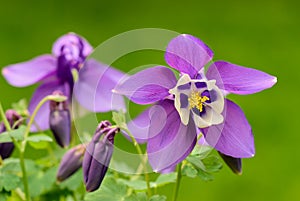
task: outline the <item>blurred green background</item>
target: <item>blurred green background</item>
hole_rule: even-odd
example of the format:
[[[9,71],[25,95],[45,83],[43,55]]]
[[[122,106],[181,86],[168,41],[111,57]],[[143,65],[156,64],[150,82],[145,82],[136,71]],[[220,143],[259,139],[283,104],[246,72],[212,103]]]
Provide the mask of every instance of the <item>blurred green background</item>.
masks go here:
[[[299,147],[300,138],[298,126],[299,122],[299,76],[300,70],[298,61],[300,50],[300,3],[284,0],[252,1],[116,1],[59,1],[0,1],[0,68],[9,64],[27,60],[40,54],[50,53],[52,44],[61,35],[71,31],[79,34],[88,39],[94,47],[115,35],[129,30],[148,27],[169,29],[182,33],[189,33],[200,38],[215,51],[215,60],[221,59],[267,72],[278,77],[278,83],[272,88],[261,93],[247,96],[229,96],[242,107],[252,126],[255,137],[257,155],[253,158],[243,160],[243,176],[235,176],[225,165],[221,172],[216,174],[214,182],[204,182],[199,179],[183,179],[179,195],[179,200],[201,200],[218,201],[222,200],[240,201],[287,200],[292,201],[300,200],[300,173]],[[29,99],[35,87],[15,88],[9,86],[1,75],[0,80],[0,99],[4,107],[8,108],[11,102],[15,102],[24,97]],[[163,62],[162,54],[138,54],[116,62],[115,66],[125,71],[137,66],[152,63]],[[165,187],[170,196],[173,186]]]

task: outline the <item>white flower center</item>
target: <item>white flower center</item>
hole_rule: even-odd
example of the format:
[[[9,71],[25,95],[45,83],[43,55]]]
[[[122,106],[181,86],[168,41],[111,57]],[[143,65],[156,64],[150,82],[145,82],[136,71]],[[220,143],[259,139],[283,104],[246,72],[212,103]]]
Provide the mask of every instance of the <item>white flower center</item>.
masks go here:
[[[204,128],[212,125],[216,125],[222,123],[224,119],[221,113],[224,108],[224,98],[223,94],[220,89],[216,85],[216,80],[207,80],[206,78],[198,79],[191,79],[188,74],[183,74],[178,81],[176,86],[168,91],[175,96],[175,106],[180,116],[181,120],[184,125],[188,124],[190,116],[192,116],[196,126],[200,128]]]

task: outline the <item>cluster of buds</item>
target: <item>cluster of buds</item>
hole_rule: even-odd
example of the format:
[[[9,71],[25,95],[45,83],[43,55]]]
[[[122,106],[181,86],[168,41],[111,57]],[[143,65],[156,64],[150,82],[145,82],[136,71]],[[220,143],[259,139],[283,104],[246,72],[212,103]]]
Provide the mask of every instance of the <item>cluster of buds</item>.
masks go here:
[[[112,126],[109,121],[102,121],[98,126],[94,135],[91,141],[87,146],[83,144],[77,146],[71,149],[64,155],[59,168],[57,175],[57,180],[62,181],[68,178],[74,173],[82,166],[83,170],[84,180],[87,192],[91,192],[96,190],[99,188],[106,173],[111,159],[114,147],[114,140],[115,134],[119,132],[119,128]]]
[[[20,126],[21,122],[22,124],[21,117],[16,111],[12,110],[7,110],[5,114],[6,118],[7,119],[9,123],[12,128],[12,129],[16,129]],[[0,154],[2,159],[8,158],[12,153],[14,148],[14,144],[12,142],[8,142],[6,143],[0,143]],[[0,134],[6,131],[6,128],[3,122],[1,122],[0,125]]]

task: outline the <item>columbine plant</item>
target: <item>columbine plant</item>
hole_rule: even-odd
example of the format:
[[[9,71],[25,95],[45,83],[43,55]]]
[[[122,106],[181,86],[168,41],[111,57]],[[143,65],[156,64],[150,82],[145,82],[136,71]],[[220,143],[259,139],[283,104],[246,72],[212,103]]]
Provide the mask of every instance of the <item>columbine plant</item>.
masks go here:
[[[71,32],[61,37],[53,44],[52,55],[42,55],[27,62],[11,65],[2,70],[4,77],[12,86],[23,87],[36,83],[40,83],[29,104],[28,112],[22,102],[14,106],[16,110],[8,110],[5,114],[0,103],[0,115],[3,119],[0,123],[0,196],[21,200],[41,200],[45,199],[62,200],[137,200],[166,201],[166,196],[154,195],[158,187],[175,182],[173,201],[177,199],[181,177],[185,176],[194,177],[199,176],[206,181],[213,179],[212,174],[222,167],[218,160],[211,152],[212,147],[217,150],[223,160],[237,175],[242,173],[242,158],[254,157],[255,152],[254,141],[251,127],[240,107],[226,96],[231,93],[243,95],[255,93],[271,87],[276,83],[276,78],[263,72],[222,61],[212,62],[213,51],[199,39],[187,34],[180,35],[170,41],[166,49],[165,60],[176,73],[167,67],[159,66],[140,71],[130,76],[88,57],[92,51],[91,45],[83,38]],[[113,125],[108,121],[101,121],[89,142],[81,142],[75,137],[72,129],[71,99],[73,95],[83,107],[94,112],[104,112],[115,110],[111,118],[117,125]],[[131,139],[140,157],[141,163],[135,175],[119,173],[108,168],[113,156],[115,137],[120,132]],[[152,104],[135,119],[126,123],[123,94],[135,103],[143,105]],[[43,159],[29,158],[25,153],[28,144],[35,150],[44,149],[48,151]],[[47,144],[53,137],[47,133],[33,134],[29,133],[51,129],[57,143],[64,148],[71,146],[67,152],[58,147]],[[150,178],[147,160],[155,171]],[[15,146],[16,152],[12,155],[19,158],[18,162],[13,158],[9,158]],[[140,144],[147,142],[146,155]],[[143,178],[138,174],[144,174]]]

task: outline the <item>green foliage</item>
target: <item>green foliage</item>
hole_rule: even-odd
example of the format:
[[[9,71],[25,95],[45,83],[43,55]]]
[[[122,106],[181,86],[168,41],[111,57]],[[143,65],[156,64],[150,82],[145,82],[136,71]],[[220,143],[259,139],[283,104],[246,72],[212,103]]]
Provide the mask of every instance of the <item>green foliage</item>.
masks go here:
[[[67,189],[71,191],[74,191],[81,187],[81,186],[83,182],[83,173],[81,168],[79,171],[78,171],[73,175],[69,178],[62,182],[58,184],[59,188],[63,189]]]
[[[45,134],[42,133],[38,134],[32,135],[27,138],[27,141],[32,142],[40,142],[42,141],[51,142],[53,141],[51,137],[50,137]]]
[[[128,189],[124,183],[118,182],[112,177],[106,177],[103,181],[103,182],[100,189],[96,191],[91,193],[87,193],[85,197],[85,201],[95,201],[99,200],[104,201],[123,201],[127,199],[133,199],[129,197],[130,195],[128,191]]]
[[[155,195],[153,196],[148,200],[151,201],[166,201],[167,198],[165,197],[167,196]]]
[[[117,180],[111,176],[107,176],[104,180],[100,187],[97,191],[89,193],[87,193],[84,200],[87,201],[99,201],[97,200],[106,201],[165,201],[166,197],[165,196],[155,195],[151,196],[148,200],[148,198],[145,192],[136,192],[132,190],[141,190],[141,188],[137,186],[139,185],[138,184],[146,185],[141,182],[141,180],[132,181],[124,182],[127,180],[123,179],[119,179]],[[166,182],[168,180],[166,179],[162,179]]]
[[[177,174],[178,173],[171,173],[167,174],[163,174],[159,175],[155,182],[151,182],[151,186],[158,187],[160,187],[166,185],[170,183],[174,183],[176,182]]]
[[[112,115],[112,119],[116,124],[118,127],[122,128],[127,129],[126,119],[125,114],[121,111],[119,112],[113,112]]]
[[[14,110],[22,116],[28,116],[27,104],[27,100],[24,98],[15,103],[12,103],[12,109]]]
[[[39,133],[41,134],[30,135],[27,139],[28,142],[30,146],[31,146],[36,149],[43,149],[47,148],[49,144],[48,143],[48,142],[52,142],[53,140],[52,138],[47,135],[43,133]]]
[[[213,173],[215,173],[221,170],[222,166],[222,164],[218,157],[212,152],[212,148],[205,146],[196,146],[191,155],[186,158],[186,160],[183,164],[182,173],[182,175],[193,178],[198,177],[205,181],[212,181],[214,178]]]
[[[151,182],[150,183],[150,187],[153,188],[161,187],[168,184],[177,182],[176,181],[176,178],[177,174],[175,173],[171,173],[167,174],[163,174],[159,175],[155,181]],[[129,180],[121,178],[117,179],[118,181],[126,185],[136,191],[146,191],[147,189],[147,185],[145,181],[144,182],[143,177],[139,177],[138,179],[133,180]]]
[[[26,126],[22,125],[17,129],[13,130],[4,132],[0,135],[0,141],[1,143],[6,142],[10,142],[14,141],[11,139],[13,138],[18,141],[22,141],[24,137],[23,136],[26,129]]]
[[[5,191],[10,191],[14,189],[15,189],[20,186],[21,182],[20,178],[16,175],[12,174],[5,174],[1,173],[0,176],[0,190],[1,192],[4,188]]]

